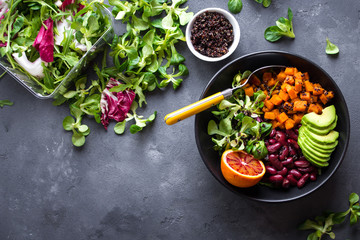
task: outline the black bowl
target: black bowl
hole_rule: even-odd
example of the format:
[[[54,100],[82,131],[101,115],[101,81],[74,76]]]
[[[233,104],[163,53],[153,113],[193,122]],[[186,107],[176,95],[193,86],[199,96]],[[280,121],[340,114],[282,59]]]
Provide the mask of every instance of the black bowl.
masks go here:
[[[309,73],[311,81],[320,83],[325,89],[333,91],[335,96],[331,103],[335,105],[338,117],[338,121],[336,129],[339,133],[339,143],[332,155],[328,167],[322,169],[322,173],[316,181],[307,183],[303,188],[292,187],[286,190],[267,187],[259,184],[250,188],[239,188],[232,185],[225,180],[220,169],[220,162],[221,156],[213,148],[213,143],[210,136],[207,133],[207,127],[209,120],[213,119],[211,112],[214,108],[209,109],[196,115],[195,120],[195,134],[197,146],[201,156],[206,166],[216,179],[227,188],[237,194],[248,197],[255,200],[266,202],[282,202],[294,200],[300,198],[313,192],[320,187],[333,175],[340,165],[345,155],[348,146],[350,129],[350,122],[348,110],[345,100],[339,88],[331,77],[321,68],[316,64],[302,57],[297,55],[279,51],[267,51],[263,52],[258,52],[243,56],[231,62],[222,68],[210,81],[201,95],[200,99],[231,87],[232,80],[235,74],[241,71],[249,70],[253,71],[261,67],[271,65],[281,65],[297,67],[300,71]]]

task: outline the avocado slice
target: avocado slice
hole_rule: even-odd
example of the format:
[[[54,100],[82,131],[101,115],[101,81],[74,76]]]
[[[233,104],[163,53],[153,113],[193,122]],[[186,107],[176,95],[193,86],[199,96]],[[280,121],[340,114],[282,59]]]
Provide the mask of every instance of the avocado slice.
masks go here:
[[[306,123],[304,120],[303,125],[307,127],[310,132],[313,132],[319,135],[326,135],[332,130],[336,127],[337,123],[337,118],[338,118],[336,114],[335,120],[334,122],[330,124],[327,128],[318,128]]]
[[[331,153],[322,153],[318,151],[317,151],[312,147],[306,144],[302,138],[299,140],[298,138],[298,143],[300,147],[302,150],[306,149],[309,155],[316,157],[318,157],[322,159],[329,159],[331,155]]]
[[[322,114],[317,114],[313,112],[309,113],[304,115],[301,122],[303,124],[307,124],[317,128],[323,128],[321,129],[327,128],[335,121],[336,115],[336,110],[334,105],[331,105],[323,109]]]
[[[301,128],[305,135],[306,135],[312,140],[318,143],[323,144],[333,144],[338,139],[339,135],[338,131],[332,130],[326,135],[319,135],[309,131],[306,127],[301,127],[299,130],[299,132]]]
[[[308,139],[307,137],[302,137],[301,140],[305,146],[307,146],[308,149],[310,149],[310,148],[317,152],[324,154],[330,154],[334,151],[335,147],[330,149],[325,149],[321,148],[321,146],[315,144],[311,144]]]
[[[299,134],[298,138],[300,138],[305,139],[309,146],[316,146],[314,147],[322,149],[326,151],[329,150],[333,151],[337,145],[338,144],[338,140],[337,140],[333,143],[329,143],[327,144],[323,143],[319,143],[314,141],[309,137],[307,135],[304,131],[304,129],[302,126],[299,130]]]
[[[319,159],[308,154],[307,150],[304,149],[302,152],[305,157],[309,162],[318,167],[327,167],[329,165],[328,161],[324,161],[321,159]]]

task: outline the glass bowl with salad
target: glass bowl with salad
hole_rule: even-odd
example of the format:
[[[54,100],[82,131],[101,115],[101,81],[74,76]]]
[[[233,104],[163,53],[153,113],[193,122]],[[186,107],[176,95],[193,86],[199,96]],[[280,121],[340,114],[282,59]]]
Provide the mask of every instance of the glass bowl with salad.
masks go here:
[[[348,109],[341,91],[333,79],[319,66],[313,62],[301,56],[281,51],[262,51],[243,56],[229,63],[216,73],[205,88],[201,95],[201,99],[230,87],[235,87],[243,82],[254,71],[265,66],[282,65],[283,69],[270,70],[256,74],[256,78],[251,77],[246,85],[240,89],[235,91],[232,96],[215,106],[196,115],[195,120],[195,136],[198,149],[203,161],[211,173],[223,186],[237,194],[256,200],[264,202],[282,202],[294,200],[310,194],[323,185],[337,170],[344,158],[349,141],[350,125]]]
[[[111,13],[104,5],[102,1],[56,0],[44,0],[40,1],[28,0],[12,0],[8,1],[0,0],[0,66],[35,96],[41,99],[55,98],[66,91],[68,86],[97,54],[103,50],[107,42],[111,41],[113,35],[113,19]]]

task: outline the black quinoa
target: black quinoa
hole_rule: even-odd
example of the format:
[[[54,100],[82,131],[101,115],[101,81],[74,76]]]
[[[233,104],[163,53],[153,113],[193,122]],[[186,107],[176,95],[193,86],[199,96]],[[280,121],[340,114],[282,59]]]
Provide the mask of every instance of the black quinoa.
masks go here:
[[[208,12],[208,11],[201,14],[195,19],[193,27],[191,31],[191,42],[195,49],[197,51],[203,55],[211,57],[220,57],[227,53],[229,48],[233,42],[234,38],[233,27],[227,18],[223,14],[215,12]]]

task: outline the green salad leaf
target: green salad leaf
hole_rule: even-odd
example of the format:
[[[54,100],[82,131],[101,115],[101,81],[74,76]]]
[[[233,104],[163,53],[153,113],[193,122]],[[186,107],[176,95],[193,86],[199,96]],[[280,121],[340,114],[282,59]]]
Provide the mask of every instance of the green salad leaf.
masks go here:
[[[77,0],[70,4],[65,1],[59,6],[55,5],[55,0],[38,1],[30,0],[11,0],[8,4],[9,8],[1,22],[0,29],[0,43],[7,46],[0,47],[0,56],[7,60],[12,67],[28,76],[28,78],[38,84],[41,88],[44,95],[51,94],[54,90],[86,53],[111,26],[110,16],[104,13],[105,4],[101,0],[91,1],[83,1]],[[46,52],[42,55],[39,51],[44,51],[35,44],[38,35],[43,34],[43,30],[50,35],[39,42],[41,44],[46,42]],[[53,58],[43,58],[50,55],[54,55],[53,60],[47,60]],[[46,21],[49,25],[45,24]]]
[[[229,0],[228,3],[228,8],[232,13],[236,14],[241,12],[243,6],[242,1],[243,0]]]
[[[320,240],[323,236],[328,235],[331,239],[335,239],[335,234],[333,231],[334,226],[343,223],[348,215],[350,214],[350,225],[355,225],[358,221],[360,216],[359,195],[355,193],[351,193],[349,196],[349,210],[342,212],[326,212],[321,215],[314,218],[314,220],[308,219],[306,221],[299,225],[298,230],[312,230],[315,232],[310,233],[307,239],[316,240]]]
[[[265,8],[266,6],[266,8],[270,6],[272,2],[272,0],[254,0],[259,3],[261,3]]]
[[[326,54],[332,55],[340,53],[339,52],[339,48],[334,44],[330,42],[328,38],[326,38]]]
[[[263,101],[266,97],[265,93],[260,90],[255,93],[254,96],[250,97],[246,95],[243,89],[239,89],[234,93],[232,97],[227,100],[222,100],[217,106],[217,110],[212,112],[216,120],[213,119],[209,121],[207,130],[209,135],[213,136],[212,140],[214,143],[214,149],[220,152],[220,154],[227,149],[233,149],[244,150],[253,155],[255,158],[260,159],[264,158],[268,152],[264,140],[267,135],[269,135],[272,129],[272,123],[260,122],[256,120],[262,113],[262,109],[264,105]],[[234,78],[232,85],[233,86],[239,85],[242,80],[250,75],[251,71],[246,71],[243,73],[238,73]]]
[[[276,26],[271,26],[266,29],[264,33],[264,36],[267,41],[273,42],[277,41],[284,36],[291,38],[295,38],[295,37],[292,20],[293,18],[293,14],[290,8],[288,8],[288,19],[287,19],[283,17],[279,18],[276,22]]]
[[[0,100],[0,107],[3,108],[5,106],[12,106],[13,104],[13,102],[9,100]]]
[[[100,100],[110,78],[122,83],[105,90],[111,93],[117,93],[128,91],[135,95],[125,119],[117,122],[114,127],[114,132],[119,135],[124,134],[128,123],[130,133],[134,134],[142,130],[154,121],[157,115],[156,111],[146,117],[139,114],[141,108],[146,104],[146,92],[154,91],[159,88],[164,88],[171,83],[174,89],[179,88],[184,76],[188,75],[188,70],[184,63],[185,59],[176,49],[176,44],[180,41],[185,41],[185,37],[180,27],[186,24],[194,14],[187,12],[188,7],[180,7],[187,0],[175,0],[171,1],[159,0],[134,0],[130,1],[110,0],[109,4],[113,6],[112,13],[116,19],[127,24],[127,31],[120,36],[115,36],[110,44],[111,50],[110,55],[113,61],[113,66],[108,67],[106,63],[106,52],[104,55],[101,67],[93,66],[98,78],[89,82],[86,77],[80,78],[75,82],[75,88],[67,90],[62,99],[57,99],[56,105],[66,102],[70,103],[71,115],[64,119],[64,129],[73,132],[72,138],[74,146],[82,146],[85,142],[85,138],[89,132],[89,128],[86,132],[82,121],[85,116],[93,117],[98,123],[102,123],[102,113],[100,105]],[[76,37],[82,37],[86,44],[86,39],[91,39],[91,35],[99,28],[96,24],[88,29],[84,29],[84,23],[93,21],[92,15],[86,13],[73,24],[77,31]],[[66,53],[62,58],[69,64],[76,60]]]

